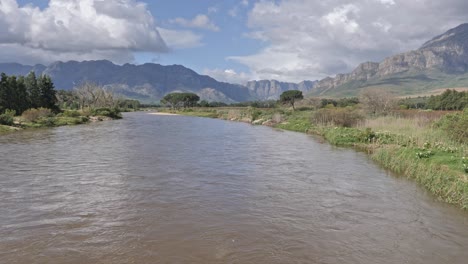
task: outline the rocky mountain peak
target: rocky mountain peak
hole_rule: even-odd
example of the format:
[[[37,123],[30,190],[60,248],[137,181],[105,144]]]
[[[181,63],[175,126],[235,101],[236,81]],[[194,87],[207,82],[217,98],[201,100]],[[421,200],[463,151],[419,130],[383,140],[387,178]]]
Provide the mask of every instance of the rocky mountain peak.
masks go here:
[[[377,83],[381,80],[387,79],[397,75],[406,74],[423,74],[430,71],[435,71],[447,74],[458,74],[468,72],[468,23],[464,23],[424,43],[420,49],[407,52],[388,57],[379,63],[373,62],[367,62],[360,64],[353,72],[346,74],[337,74],[334,78],[328,77],[320,81],[313,90],[313,94],[321,95],[345,86],[351,83],[354,88],[365,87],[371,80]]]
[[[260,100],[277,100],[284,91],[291,90],[299,90],[305,93],[309,92],[313,87],[316,83],[313,81],[303,81],[299,83],[282,82],[275,80],[256,80],[247,82],[246,86],[249,90],[252,96]]]
[[[468,48],[468,23],[464,23],[442,34],[437,36],[423,44],[419,50],[430,49],[439,49],[443,47],[452,47],[456,46],[465,48]]]

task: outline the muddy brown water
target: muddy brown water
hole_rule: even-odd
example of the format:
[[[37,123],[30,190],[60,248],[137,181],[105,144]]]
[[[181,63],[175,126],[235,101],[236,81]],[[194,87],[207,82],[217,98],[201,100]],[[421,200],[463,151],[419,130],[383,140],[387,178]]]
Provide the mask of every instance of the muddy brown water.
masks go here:
[[[144,113],[129,113],[123,120],[87,125],[21,132],[0,136],[0,263],[370,263],[468,263],[468,213],[436,200],[413,182],[386,172],[373,163],[365,154],[320,143],[305,134],[278,131],[271,128],[219,120],[178,116],[155,116]]]

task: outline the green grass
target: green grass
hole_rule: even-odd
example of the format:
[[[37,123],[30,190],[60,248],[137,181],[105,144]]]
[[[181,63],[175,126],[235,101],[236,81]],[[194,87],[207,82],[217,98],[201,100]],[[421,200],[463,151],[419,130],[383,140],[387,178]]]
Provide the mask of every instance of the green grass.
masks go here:
[[[0,134],[9,133],[13,131],[9,126],[0,125]]]
[[[450,74],[434,71],[427,71],[423,72],[408,72],[396,74],[383,78],[376,78],[365,81],[351,81],[322,93],[317,94],[311,93],[312,96],[324,96],[340,98],[341,97],[346,97],[357,96],[361,90],[371,88],[382,88],[395,94],[401,96],[409,96],[426,92],[440,88],[468,87],[468,74]]]
[[[284,115],[286,120],[276,125],[275,127],[287,130],[306,133],[314,127],[311,122],[310,118],[311,114],[311,111],[297,111],[295,112],[288,112]]]

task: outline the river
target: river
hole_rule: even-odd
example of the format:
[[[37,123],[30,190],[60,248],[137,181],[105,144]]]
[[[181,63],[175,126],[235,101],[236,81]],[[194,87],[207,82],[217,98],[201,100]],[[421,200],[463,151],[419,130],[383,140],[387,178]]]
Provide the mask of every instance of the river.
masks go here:
[[[121,120],[85,125],[26,131],[0,136],[0,263],[327,263],[409,263],[413,264],[450,263],[466,263],[468,256],[468,213],[438,201],[413,182],[381,169],[364,154],[350,149],[333,147],[305,134],[281,131],[266,127],[212,119],[177,116],[158,116],[145,113],[129,113]]]

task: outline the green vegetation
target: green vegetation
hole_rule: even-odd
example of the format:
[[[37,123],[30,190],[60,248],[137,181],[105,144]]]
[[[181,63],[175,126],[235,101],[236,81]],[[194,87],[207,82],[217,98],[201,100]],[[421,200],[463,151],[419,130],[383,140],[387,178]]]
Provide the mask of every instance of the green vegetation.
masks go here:
[[[463,91],[459,92],[455,90],[446,89],[442,94],[434,96],[427,97],[408,98],[400,100],[398,103],[402,109],[421,109],[444,110],[461,110],[465,109],[468,105],[468,91]]]
[[[44,75],[37,78],[33,71],[25,77],[8,76],[1,73],[0,88],[0,133],[6,133],[26,128],[49,127],[82,124],[91,121],[99,121],[109,119],[116,119],[121,118],[119,105],[125,106],[125,109],[131,110],[135,110],[139,107],[139,103],[132,100],[116,100],[113,94],[102,87],[90,83],[86,83],[78,87],[73,91],[55,91],[53,82],[49,77]]]
[[[32,108],[48,108],[56,112],[58,111],[58,107],[56,105],[57,100],[56,97],[56,91],[54,90],[54,86],[50,77],[46,75],[42,75],[37,79],[33,71],[25,77],[8,76],[3,73],[1,74],[0,87],[0,113],[4,113],[7,110],[13,110],[16,114],[21,115],[26,110]]]
[[[452,139],[461,143],[465,143],[468,142],[468,109],[465,109],[464,112],[460,113],[449,114],[444,116],[438,121],[435,124],[436,127],[438,127],[447,133],[448,136]]]
[[[314,93],[308,95],[313,96],[326,96],[336,98],[357,96],[362,90],[372,88],[384,89],[398,96],[411,96],[417,94],[424,94],[436,89],[447,88],[468,87],[468,74],[450,74],[437,71],[431,71],[419,72],[410,71],[402,73],[396,74],[391,76],[380,78],[375,77],[365,81],[351,81],[326,91],[317,91]]]
[[[163,97],[161,101],[161,103],[170,105],[172,109],[178,109],[182,107],[185,108],[197,106],[196,105],[200,98],[199,96],[193,93],[170,93]]]
[[[372,111],[371,107],[362,103],[349,105],[345,107],[336,107],[333,102],[322,103],[319,101],[309,100],[310,106],[305,103],[303,99],[296,111],[280,107],[272,108],[234,107],[210,108],[198,108],[176,112],[185,115],[199,116],[261,124],[278,128],[322,136],[333,145],[353,147],[366,152],[376,161],[384,167],[414,180],[423,186],[441,200],[457,205],[464,209],[468,209],[468,148],[467,144],[468,118],[468,109],[462,112],[450,113],[438,111],[400,110],[390,110],[385,113],[376,113]]]
[[[303,91],[295,90],[290,90],[283,92],[280,96],[280,102],[285,104],[289,104],[292,106],[293,110],[295,110],[295,106],[294,105],[295,101],[299,100],[304,98],[302,92]]]

